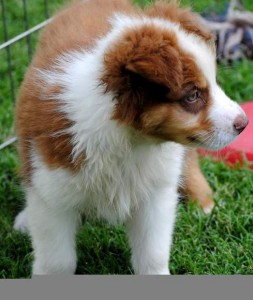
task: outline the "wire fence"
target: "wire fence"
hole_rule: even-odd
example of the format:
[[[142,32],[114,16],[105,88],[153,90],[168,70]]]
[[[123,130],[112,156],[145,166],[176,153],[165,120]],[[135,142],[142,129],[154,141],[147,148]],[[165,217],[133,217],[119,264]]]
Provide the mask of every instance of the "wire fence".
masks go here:
[[[8,13],[8,4],[13,1],[7,0],[0,0],[0,12],[2,24],[0,24],[2,31],[0,42],[0,54],[5,52],[6,56],[6,60],[7,66],[4,75],[9,77],[8,78],[9,87],[7,87],[9,96],[12,101],[13,106],[14,105],[16,94],[17,87],[15,83],[14,72],[20,68],[19,61],[15,59],[16,54],[12,52],[12,47],[25,39],[26,47],[27,65],[32,57],[34,47],[32,43],[32,35],[37,32],[43,27],[50,22],[49,1],[47,0],[43,0],[42,4],[44,9],[44,13],[43,16],[40,15],[44,20],[34,26],[30,26],[30,18],[31,14],[29,13],[28,6],[35,0],[21,0],[19,4],[22,6],[21,11],[23,15],[21,22],[25,31],[18,34],[11,38],[9,27],[10,21]],[[0,145],[0,150],[1,150],[12,144],[17,140],[16,137],[11,137],[1,144]],[[20,22],[16,25],[19,26]],[[14,5],[17,3],[11,3]]]

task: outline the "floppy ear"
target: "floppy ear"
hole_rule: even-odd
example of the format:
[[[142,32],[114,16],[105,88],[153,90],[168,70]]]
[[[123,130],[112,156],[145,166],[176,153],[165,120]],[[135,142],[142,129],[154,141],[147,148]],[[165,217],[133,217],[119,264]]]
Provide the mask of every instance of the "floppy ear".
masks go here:
[[[158,48],[152,53],[146,54],[144,50],[142,56],[137,54],[137,57],[133,57],[126,63],[125,67],[125,71],[133,75],[133,79],[141,76],[144,80],[162,85],[173,88],[179,86],[181,82],[182,70],[182,64],[176,49],[171,46]]]
[[[154,102],[156,98],[157,100],[162,101],[161,99],[165,99],[171,88],[167,81],[159,80],[160,78],[146,72],[146,69],[138,68],[136,64],[128,64],[125,69],[125,75],[127,78],[127,85],[129,89],[134,96],[133,99],[137,100],[138,98],[138,103],[136,103],[139,107],[142,105],[144,100],[147,103],[151,101]]]
[[[114,113],[113,118],[128,124],[137,124],[139,117],[146,107],[156,104],[160,104],[168,101],[168,95],[171,89],[176,89],[181,85],[182,77],[182,64],[179,58],[179,55],[176,55],[175,49],[172,49],[168,52],[166,52],[166,56],[159,52],[145,56],[145,51],[142,56],[131,58],[129,62],[122,67],[121,75],[122,83],[124,84],[118,86],[117,100]]]
[[[176,33],[164,31],[153,26],[146,25],[141,28],[133,29],[128,32],[120,38],[118,42],[113,45],[104,55],[105,71],[102,80],[107,86],[109,90],[116,91],[119,89],[124,88],[126,76],[129,79],[129,74],[137,74],[149,81],[168,86],[174,85],[176,87],[180,86],[182,79],[183,68],[177,43]]]
[[[183,80],[183,65],[180,56],[175,35],[171,32],[166,32],[153,26],[144,26],[137,30],[133,29],[121,38],[117,44],[113,45],[105,55],[104,62],[105,69],[101,79],[106,88],[106,91],[111,91],[115,96],[115,112],[112,118],[117,119],[129,124],[135,122],[145,106],[149,105],[155,101],[162,99],[162,95],[169,92],[169,89],[177,90],[181,85]]]

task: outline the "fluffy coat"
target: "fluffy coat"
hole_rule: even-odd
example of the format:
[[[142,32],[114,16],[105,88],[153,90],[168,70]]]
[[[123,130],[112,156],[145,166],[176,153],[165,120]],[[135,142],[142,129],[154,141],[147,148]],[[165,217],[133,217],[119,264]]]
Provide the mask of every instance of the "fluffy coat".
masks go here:
[[[104,219],[112,223],[120,222],[125,224],[132,252],[132,264],[136,274],[169,274],[168,262],[178,199],[177,191],[184,163],[184,146],[220,147],[232,141],[247,124],[247,119],[240,107],[229,99],[216,83],[215,51],[212,35],[198,24],[189,10],[179,8],[175,2],[168,3],[162,2],[152,5],[145,10],[136,7],[126,0],[88,0],[71,5],[58,14],[42,33],[38,49],[22,85],[16,111],[16,123],[26,196],[26,207],[16,219],[15,228],[23,230],[28,229],[32,239],[35,258],[33,268],[33,274],[74,273],[76,266],[75,235],[80,222],[80,215]]]

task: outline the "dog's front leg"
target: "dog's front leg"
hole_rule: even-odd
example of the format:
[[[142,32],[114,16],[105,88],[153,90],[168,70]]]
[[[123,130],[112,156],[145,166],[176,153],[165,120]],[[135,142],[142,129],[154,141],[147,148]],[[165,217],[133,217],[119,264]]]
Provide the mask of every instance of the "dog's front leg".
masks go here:
[[[51,207],[34,192],[30,191],[27,194],[27,206],[26,210],[29,226],[29,232],[31,236],[34,252],[33,275],[60,274],[66,273],[67,274],[74,274],[76,267],[75,235],[79,220],[78,215],[74,210],[57,209],[52,206]]]
[[[156,190],[154,198],[143,202],[142,202],[138,209],[127,223],[128,235],[130,244],[132,251],[132,264],[136,274],[170,274],[168,266],[175,218],[177,201],[178,196],[176,191],[173,187]]]

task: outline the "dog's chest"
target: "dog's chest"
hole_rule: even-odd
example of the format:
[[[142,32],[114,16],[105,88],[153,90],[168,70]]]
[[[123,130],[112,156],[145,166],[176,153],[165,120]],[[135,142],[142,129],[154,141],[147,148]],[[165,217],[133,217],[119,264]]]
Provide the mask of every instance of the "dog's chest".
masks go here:
[[[83,197],[79,205],[85,214],[92,215],[105,219],[111,222],[119,221],[124,221],[132,212],[136,208],[144,201],[150,201],[158,189],[168,185],[177,187],[178,182],[181,171],[182,153],[183,151],[181,146],[172,143],[172,145],[146,149],[141,147],[138,151],[128,153],[123,157],[116,153],[113,156],[106,153],[88,162],[78,176],[78,182],[79,188],[83,193]]]
[[[143,201],[151,201],[158,193],[160,188],[168,187],[177,188],[178,183],[182,168],[183,152],[183,147],[177,144],[172,143],[168,143],[158,147],[141,147],[135,151],[124,152],[124,156],[121,152],[116,152],[111,153],[108,151],[95,153],[85,162],[84,166],[79,173],[74,175],[64,169],[50,170],[46,167],[38,157],[36,164],[36,171],[33,177],[33,184],[34,188],[40,190],[40,197],[52,205],[61,209],[77,209],[82,213],[93,218],[101,218],[113,223],[119,221],[124,222]]]

